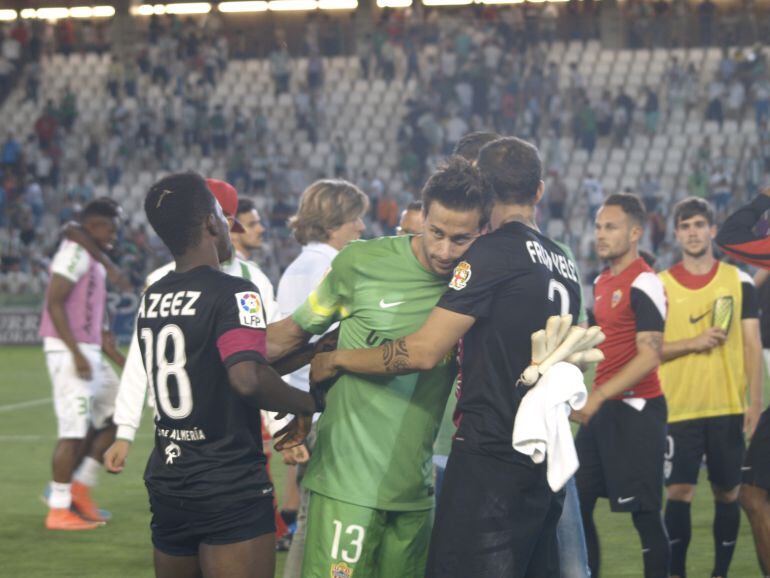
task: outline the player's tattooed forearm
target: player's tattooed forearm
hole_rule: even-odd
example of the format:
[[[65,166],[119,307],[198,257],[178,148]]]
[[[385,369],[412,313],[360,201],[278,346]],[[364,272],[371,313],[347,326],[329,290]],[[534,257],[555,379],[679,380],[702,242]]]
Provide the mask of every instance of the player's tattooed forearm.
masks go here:
[[[401,338],[394,341],[385,343],[383,347],[383,360],[386,371],[394,373],[409,368],[409,353],[406,344],[405,338]]]
[[[662,354],[663,341],[663,337],[662,333],[656,332],[646,332],[639,335],[638,342],[639,345],[644,345],[654,350],[658,355]]]

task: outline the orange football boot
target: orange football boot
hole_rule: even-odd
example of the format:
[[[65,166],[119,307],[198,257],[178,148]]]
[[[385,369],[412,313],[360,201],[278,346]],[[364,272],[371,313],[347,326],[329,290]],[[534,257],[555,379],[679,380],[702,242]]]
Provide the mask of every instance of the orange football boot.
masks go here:
[[[106,522],[107,518],[104,517],[91,497],[89,487],[81,483],[74,481],[71,486],[72,506],[83,519],[93,522]]]
[[[91,530],[103,525],[102,523],[85,520],[67,508],[50,508],[45,523],[46,528],[50,530],[64,530],[68,531]]]

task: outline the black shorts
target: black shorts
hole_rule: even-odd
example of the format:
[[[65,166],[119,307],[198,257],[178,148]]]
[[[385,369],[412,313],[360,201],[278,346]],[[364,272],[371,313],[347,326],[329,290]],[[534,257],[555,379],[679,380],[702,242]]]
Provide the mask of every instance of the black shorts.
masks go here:
[[[611,510],[615,512],[658,511],[662,508],[663,468],[666,439],[667,406],[663,396],[647,399],[641,411],[620,400],[607,400],[587,425],[581,426],[575,440],[580,466],[576,475],[577,488],[580,496],[609,497]]]
[[[150,494],[150,505],[152,516],[151,525],[152,541],[155,548],[168,555],[175,556],[197,556],[199,544],[220,545],[229,544],[249,540],[261,535],[275,532],[274,506],[272,497],[262,497],[246,502],[231,502],[224,504],[222,508],[200,508],[189,501],[182,501]]]
[[[429,552],[426,576],[438,578],[466,577],[483,578],[559,578],[559,563],[556,528],[562,509],[564,492],[553,493],[547,482],[545,465],[514,463],[486,455],[459,450],[455,441],[447,466],[438,503]]]
[[[770,491],[770,406],[761,415],[759,422],[749,445],[742,470],[742,482],[746,484],[753,485]]]
[[[668,424],[668,434],[664,465],[665,484],[697,484],[700,467],[705,453],[709,480],[714,485],[725,490],[735,488],[741,482],[741,467],[744,458],[745,446],[743,431],[743,415],[728,415],[699,419],[687,420]]]

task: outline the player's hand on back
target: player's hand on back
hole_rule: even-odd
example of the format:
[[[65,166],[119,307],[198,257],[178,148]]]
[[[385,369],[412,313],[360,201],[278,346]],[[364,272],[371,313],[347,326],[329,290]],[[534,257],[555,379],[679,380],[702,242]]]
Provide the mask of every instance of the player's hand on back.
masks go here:
[[[295,416],[290,423],[273,435],[275,441],[274,448],[277,451],[282,452],[287,449],[292,449],[304,443],[310,430],[312,423],[312,416]]]
[[[119,439],[114,441],[110,447],[105,452],[103,458],[103,462],[106,469],[109,473],[118,474],[124,469],[127,456],[129,452],[131,443],[126,440]]]
[[[329,352],[327,353],[319,353],[314,356],[311,363],[310,376],[310,384],[319,384],[328,380],[336,376],[338,372],[334,364],[334,352]]]
[[[83,353],[76,348],[73,354],[73,359],[75,366],[76,371],[78,376],[82,379],[87,381],[91,379],[92,375],[92,371],[91,366],[88,360]]]
[[[707,352],[714,348],[723,345],[727,338],[727,334],[723,329],[716,327],[712,327],[707,329],[697,337],[693,338],[693,347],[696,352]]]

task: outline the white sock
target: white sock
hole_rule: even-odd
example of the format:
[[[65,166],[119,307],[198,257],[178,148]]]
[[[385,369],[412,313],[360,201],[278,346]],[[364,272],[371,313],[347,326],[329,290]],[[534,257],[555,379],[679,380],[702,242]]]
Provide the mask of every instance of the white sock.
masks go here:
[[[71,483],[59,483],[52,481],[50,484],[50,493],[48,501],[49,508],[64,509],[69,509],[71,505]]]
[[[83,460],[73,476],[73,480],[89,487],[93,487],[97,485],[98,479],[98,475],[102,467],[101,463],[92,457],[86,456]]]

